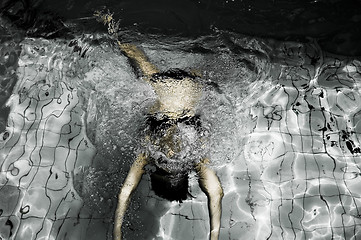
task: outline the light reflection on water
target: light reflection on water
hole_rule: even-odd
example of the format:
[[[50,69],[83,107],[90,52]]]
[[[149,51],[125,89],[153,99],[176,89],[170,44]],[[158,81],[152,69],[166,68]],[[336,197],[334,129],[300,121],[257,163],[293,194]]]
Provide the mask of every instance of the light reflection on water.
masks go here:
[[[192,40],[139,36],[138,40],[152,62],[162,70],[178,67],[203,75],[205,90],[199,108],[203,126],[211,131],[208,150],[212,165],[219,176],[225,192],[220,239],[361,239],[359,205],[360,193],[357,189],[360,173],[359,108],[360,96],[358,88],[361,77],[361,61],[323,53],[314,41],[306,44],[255,39],[230,33],[215,33],[214,35]],[[136,75],[126,59],[104,35],[86,35],[78,38],[77,44],[82,50],[74,52],[74,45],[68,40],[25,39],[21,43],[22,51],[16,64],[17,82],[9,102],[11,109],[6,130],[1,136],[0,163],[0,236],[5,239],[110,239],[117,192],[134,157],[145,114],[156,98],[151,88]],[[159,198],[150,189],[149,176],[145,175],[132,199],[123,229],[125,239],[206,239],[209,231],[207,199],[198,186],[196,177],[193,173],[190,178],[190,193],[195,197],[180,204]]]

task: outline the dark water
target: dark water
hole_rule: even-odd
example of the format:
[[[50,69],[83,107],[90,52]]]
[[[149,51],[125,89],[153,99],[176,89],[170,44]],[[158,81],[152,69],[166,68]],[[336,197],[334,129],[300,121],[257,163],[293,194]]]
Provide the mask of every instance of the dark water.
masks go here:
[[[157,0],[153,1],[139,0],[111,0],[85,1],[67,0],[63,1],[43,0],[3,0],[0,6],[3,16],[25,29],[40,35],[55,31],[59,31],[66,21],[75,21],[79,23],[80,19],[87,18],[92,15],[93,11],[104,6],[111,8],[117,19],[121,19],[121,27],[137,28],[142,31],[171,34],[179,34],[187,36],[197,36],[212,32],[213,27],[253,36],[272,37],[279,39],[296,39],[303,40],[308,37],[317,38],[325,50],[344,55],[361,55],[361,49],[358,43],[361,39],[360,14],[361,2],[357,0],[308,0],[304,1],[294,0],[289,1],[283,0],[259,0],[255,1],[249,0],[195,0],[175,1]],[[94,25],[89,23],[87,27]]]
[[[360,43],[361,1],[133,1],[4,1],[0,2],[0,105],[0,239],[75,239],[111,239],[115,206],[118,191],[137,152],[144,116],[156,98],[150,86],[141,79],[101,24],[92,17],[93,12],[105,5],[120,19],[120,40],[137,44],[161,71],[176,67],[200,74],[205,87],[198,109],[203,126],[209,133],[206,150],[225,191],[220,239],[361,239],[361,193],[358,186],[361,173],[360,114],[361,52]],[[197,174],[190,173],[189,190],[193,197],[180,204],[157,197],[152,190],[149,175],[144,175],[128,209],[123,230],[125,239],[207,239],[209,228],[207,199],[197,184]]]

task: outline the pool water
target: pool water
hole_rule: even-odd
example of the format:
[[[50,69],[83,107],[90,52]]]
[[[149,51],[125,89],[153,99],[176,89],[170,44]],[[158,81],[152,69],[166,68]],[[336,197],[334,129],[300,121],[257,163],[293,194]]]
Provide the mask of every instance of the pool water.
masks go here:
[[[127,29],[120,32],[121,40],[133,42],[142,48],[151,61],[162,71],[176,67],[201,75],[204,91],[197,110],[208,136],[206,149],[213,168],[219,177],[225,193],[223,200],[220,239],[361,239],[360,190],[359,190],[361,151],[359,138],[361,114],[360,102],[361,58],[336,55],[322,49],[314,38],[301,42],[247,36],[236,32],[216,29],[209,33],[191,37],[146,33]],[[156,98],[152,88],[140,77],[117,47],[113,39],[101,31],[86,31],[69,36],[46,39],[39,37],[18,37],[15,28],[3,20],[0,53],[1,104],[8,104],[1,109],[0,162],[0,239],[77,239],[112,239],[113,219],[118,192],[138,150],[146,115]],[[199,187],[196,174],[190,173],[190,198],[182,203],[168,201],[156,196],[152,190],[149,175],[145,174],[133,197],[123,225],[124,239],[208,239],[209,221],[206,197]]]

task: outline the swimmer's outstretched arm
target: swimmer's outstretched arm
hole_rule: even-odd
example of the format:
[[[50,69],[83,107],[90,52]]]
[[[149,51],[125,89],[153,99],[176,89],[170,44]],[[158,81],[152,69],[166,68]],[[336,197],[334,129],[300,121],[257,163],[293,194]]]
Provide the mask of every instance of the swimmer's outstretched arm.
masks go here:
[[[137,187],[139,183],[144,172],[144,168],[147,163],[147,158],[145,154],[140,154],[132,165],[124,182],[120,190],[118,197],[118,202],[116,211],[115,215],[115,219],[113,235],[114,240],[122,240],[122,234],[121,229],[125,213],[129,204],[131,195]]]
[[[215,172],[205,165],[210,161],[207,159],[202,160],[196,167],[199,177],[199,184],[203,192],[207,195],[208,199],[208,206],[210,221],[210,240],[217,240],[219,236],[221,219],[221,207],[222,207],[221,203],[223,196],[223,190],[220,182]]]
[[[119,47],[124,53],[129,58],[134,60],[140,69],[146,77],[147,81],[154,73],[158,73],[159,71],[155,65],[150,62],[146,56],[143,51],[142,51],[134,45],[129,43],[122,43],[118,40],[117,39],[117,43]],[[109,10],[107,12],[103,11],[96,11],[94,14],[98,21],[103,23],[103,24],[108,26],[108,32],[110,35],[114,35],[118,38],[117,31],[118,33],[118,22],[115,22],[115,21],[113,17]]]

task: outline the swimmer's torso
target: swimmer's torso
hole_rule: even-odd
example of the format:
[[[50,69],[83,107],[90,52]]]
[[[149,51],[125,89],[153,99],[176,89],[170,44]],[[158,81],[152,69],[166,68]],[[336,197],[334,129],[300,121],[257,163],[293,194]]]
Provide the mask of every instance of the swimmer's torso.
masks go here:
[[[166,81],[159,81],[152,84],[155,91],[158,97],[157,102],[151,109],[150,114],[158,113],[162,113],[172,119],[180,118],[186,116],[194,116],[195,112],[194,108],[201,94],[199,87],[192,79],[186,79],[180,80],[169,79]]]
[[[198,101],[200,97],[202,92],[202,88],[200,84],[195,81],[195,77],[187,72],[177,69],[172,69],[168,71],[163,73],[153,74],[149,81],[157,95],[157,101],[155,105],[150,109],[150,114],[157,114],[161,113],[171,119],[176,119],[181,118],[186,116],[190,117],[195,115],[195,108]]]
[[[196,77],[182,70],[176,69],[172,69],[166,72],[153,74],[149,82],[153,87],[158,97],[157,101],[152,107],[147,117],[146,126],[146,136],[145,136],[148,153],[154,164],[169,173],[173,173],[186,172],[194,168],[194,166],[201,157],[200,154],[202,129],[199,115],[195,115],[195,108],[201,94],[201,85],[195,81]]]

